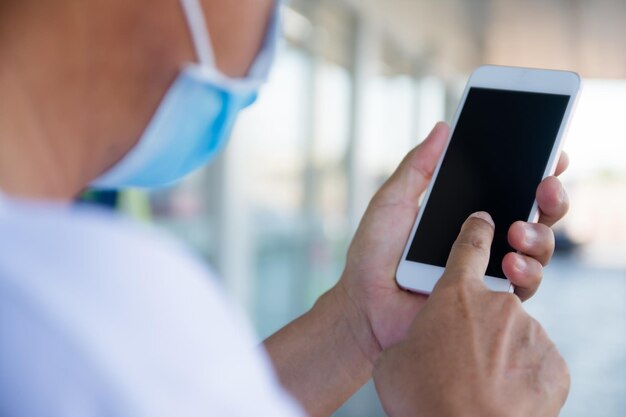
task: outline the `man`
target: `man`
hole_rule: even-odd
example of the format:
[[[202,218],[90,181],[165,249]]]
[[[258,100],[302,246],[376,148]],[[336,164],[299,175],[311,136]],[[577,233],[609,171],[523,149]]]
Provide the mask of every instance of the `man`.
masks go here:
[[[418,209],[418,198],[425,189],[445,144],[448,128],[439,123],[426,140],[408,155],[373,199],[351,244],[342,278],[308,313],[283,328],[257,349],[250,331],[214,284],[206,267],[166,238],[108,215],[63,205],[91,183],[104,188],[151,187],[174,182],[210,160],[222,147],[239,110],[252,102],[269,67],[276,35],[276,4],[271,0],[60,0],[56,1],[8,0],[2,3],[0,18],[0,191],[0,416],[162,416],[329,415],[373,375],[382,401],[390,415],[556,415],[565,400],[569,382],[566,365],[539,325],[524,313],[519,303],[535,292],[555,246],[550,226],[567,212],[567,198],[557,178],[546,179],[536,191],[541,213],[540,224],[516,223],[509,228],[509,241],[516,251],[503,261],[503,269],[516,287],[516,295],[491,293],[481,286],[494,226],[488,214],[479,212],[467,221],[452,252],[445,275],[430,299],[401,291],[394,282],[394,272]]]

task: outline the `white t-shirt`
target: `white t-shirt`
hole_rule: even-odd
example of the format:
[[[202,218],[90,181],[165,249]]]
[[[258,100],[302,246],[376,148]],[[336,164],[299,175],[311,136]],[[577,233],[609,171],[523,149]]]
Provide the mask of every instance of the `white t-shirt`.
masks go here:
[[[207,268],[178,244],[151,230],[147,230],[106,213],[90,209],[17,201],[0,196],[0,416],[24,417],[161,416],[220,416],[302,416],[303,412],[280,386],[265,353],[240,315],[226,300]]]

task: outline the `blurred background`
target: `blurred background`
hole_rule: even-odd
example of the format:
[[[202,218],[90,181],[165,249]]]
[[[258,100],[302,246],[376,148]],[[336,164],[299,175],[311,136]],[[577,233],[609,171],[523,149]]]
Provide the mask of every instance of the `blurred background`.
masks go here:
[[[292,0],[284,9],[284,39],[272,76],[256,105],[242,115],[225,154],[215,163],[174,188],[151,194],[149,205],[141,205],[141,196],[128,192],[120,197],[120,206],[167,229],[189,243],[212,264],[256,326],[262,339],[310,308],[318,296],[335,283],[341,273],[348,244],[369,199],[405,155],[440,119],[450,122],[470,71],[485,63],[574,70],[584,77],[585,85],[565,147],[571,158],[571,167],[563,178],[571,198],[571,214],[557,226],[559,251],[547,270],[542,290],[526,307],[546,327],[570,365],[573,380],[570,396],[561,416],[626,417],[626,24],[626,0]],[[371,417],[384,415],[370,383],[335,415]]]

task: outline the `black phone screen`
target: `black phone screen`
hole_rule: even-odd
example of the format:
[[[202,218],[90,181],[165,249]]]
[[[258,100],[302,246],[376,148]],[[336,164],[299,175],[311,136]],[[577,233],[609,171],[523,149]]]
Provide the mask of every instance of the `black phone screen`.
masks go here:
[[[513,250],[508,243],[507,235],[510,225],[516,221],[528,219],[534,203],[536,190],[544,174],[567,107],[570,99],[569,95],[524,92],[481,88],[471,88],[469,92],[416,232],[407,255],[407,260],[444,267],[453,244],[463,223],[470,214],[477,211],[486,211],[493,217],[496,228],[487,275],[494,277],[505,278],[501,265],[504,255]]]

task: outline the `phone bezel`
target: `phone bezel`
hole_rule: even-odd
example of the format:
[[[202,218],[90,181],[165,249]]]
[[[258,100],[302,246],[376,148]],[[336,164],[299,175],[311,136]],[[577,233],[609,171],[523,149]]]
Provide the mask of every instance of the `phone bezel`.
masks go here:
[[[410,261],[406,260],[407,255],[430,195],[433,186],[467,97],[469,90],[474,87],[518,91],[569,95],[571,97],[562,120],[543,178],[554,174],[563,143],[581,88],[581,78],[575,72],[487,65],[477,68],[471,75],[466,86],[452,122],[450,132],[445,149],[439,160],[428,188],[425,194],[415,222],[396,272],[396,281],[401,288],[414,292],[426,294],[430,294],[444,271],[443,267]],[[514,289],[509,280],[496,277],[485,276],[484,281],[487,287],[495,291],[510,292]],[[527,221],[538,222],[538,208],[535,200]]]

